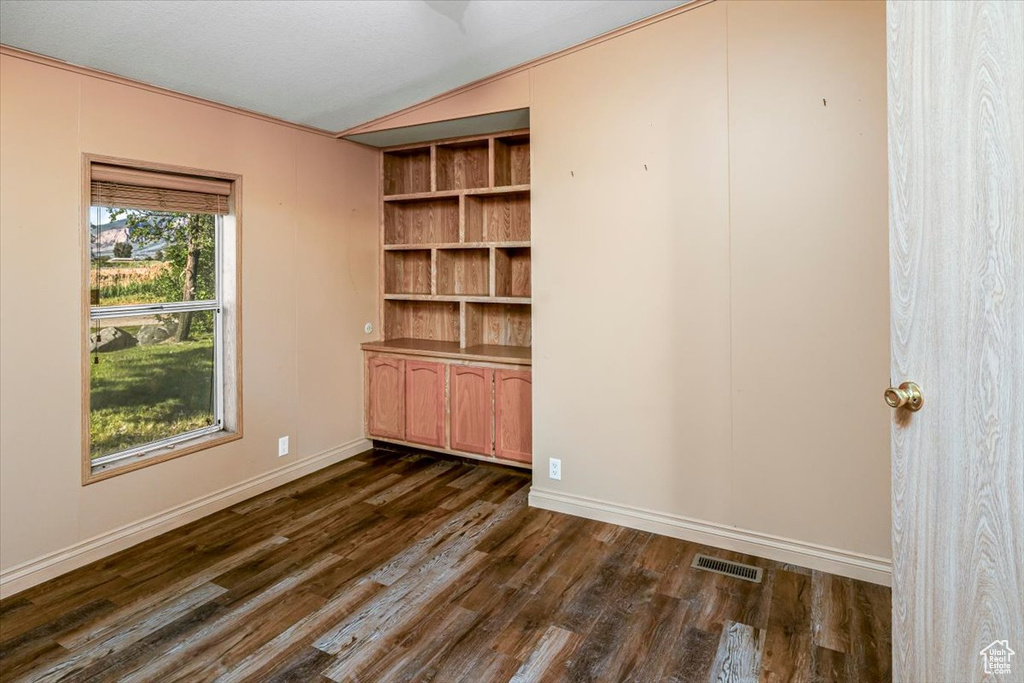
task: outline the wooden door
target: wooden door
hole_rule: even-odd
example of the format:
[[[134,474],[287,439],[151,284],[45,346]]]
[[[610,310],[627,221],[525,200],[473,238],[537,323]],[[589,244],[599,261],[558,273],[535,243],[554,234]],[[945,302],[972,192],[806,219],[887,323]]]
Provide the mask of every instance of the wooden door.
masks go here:
[[[446,446],[444,413],[445,409],[445,365],[441,363],[408,360],[406,364],[405,395],[406,400],[405,423],[406,440],[421,444],[442,447]]]
[[[493,454],[493,394],[494,372],[491,368],[453,365],[450,370],[451,376],[451,449],[486,455]]]
[[[893,659],[895,682],[1024,680],[1024,75],[1024,4],[1017,2],[889,2],[888,7],[888,46],[892,382],[914,381],[921,386],[924,402],[920,412],[895,411],[892,427],[893,576]],[[984,670],[1008,650],[1014,650],[1008,674],[987,676]]]
[[[495,453],[497,457],[524,462],[532,462],[532,376],[530,371],[519,371],[497,370],[495,374]]]
[[[368,398],[367,403],[367,426],[369,435],[384,438],[405,439],[405,360],[383,356],[370,356],[367,361]]]

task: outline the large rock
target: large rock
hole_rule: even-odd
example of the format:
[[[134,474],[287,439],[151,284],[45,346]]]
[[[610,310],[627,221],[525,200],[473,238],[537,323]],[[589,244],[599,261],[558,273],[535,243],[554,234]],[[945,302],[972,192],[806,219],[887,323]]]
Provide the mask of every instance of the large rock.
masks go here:
[[[119,328],[113,327],[103,329],[98,333],[90,334],[91,352],[107,352],[116,351],[135,346],[138,344],[138,340],[130,334]]]
[[[137,334],[137,339],[139,344],[144,346],[157,344],[164,341],[172,336],[172,332],[167,326],[161,325],[146,325],[141,327]]]

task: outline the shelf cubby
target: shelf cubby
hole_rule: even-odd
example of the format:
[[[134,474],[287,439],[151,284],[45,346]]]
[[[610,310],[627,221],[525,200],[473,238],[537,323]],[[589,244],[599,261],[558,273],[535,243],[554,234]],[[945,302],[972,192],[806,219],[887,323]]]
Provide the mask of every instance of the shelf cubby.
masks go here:
[[[492,195],[465,195],[465,242],[529,242],[531,237],[530,210],[530,192],[526,190]]]
[[[438,145],[436,149],[436,190],[441,191],[488,187],[489,182],[488,173],[488,140],[473,141]]]
[[[531,251],[530,247],[510,248],[499,247],[495,249],[495,288],[494,295],[498,297],[531,297]]]
[[[455,302],[419,301],[385,300],[385,339],[414,339],[456,343],[460,341],[460,304]]]
[[[528,347],[532,344],[532,323],[531,306],[527,304],[487,303],[465,303],[465,326],[464,347],[472,347],[483,345],[494,345]]]
[[[494,141],[494,185],[498,187],[503,186],[526,185],[530,183],[530,141],[529,134],[504,137],[496,137]]]
[[[489,249],[439,249],[437,253],[437,294],[446,295],[481,295],[485,296],[489,294]]]
[[[385,152],[383,156],[383,191],[385,195],[393,195],[426,192],[431,192],[431,161],[430,146],[419,148]]]
[[[431,252],[428,248],[420,250],[388,251],[384,252],[384,294],[431,294]]]
[[[446,242],[459,242],[459,197],[447,197],[384,203],[384,242],[388,245],[441,243]]]

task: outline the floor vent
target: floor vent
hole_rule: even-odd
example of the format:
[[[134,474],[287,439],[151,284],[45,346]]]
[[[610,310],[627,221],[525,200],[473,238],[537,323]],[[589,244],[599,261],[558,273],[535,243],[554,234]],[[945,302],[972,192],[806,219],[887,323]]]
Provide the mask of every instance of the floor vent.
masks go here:
[[[757,583],[761,583],[763,570],[762,568],[719,559],[707,555],[699,554],[695,556],[691,567],[738,578]]]

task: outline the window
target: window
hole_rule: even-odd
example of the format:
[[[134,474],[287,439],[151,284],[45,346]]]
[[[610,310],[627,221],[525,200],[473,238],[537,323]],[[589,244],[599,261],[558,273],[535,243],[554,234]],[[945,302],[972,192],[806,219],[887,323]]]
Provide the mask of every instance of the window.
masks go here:
[[[86,409],[88,429],[83,473],[87,482],[240,438],[238,307],[238,274],[235,268],[239,230],[235,211],[239,181],[236,177],[141,165],[125,165],[94,157],[86,157],[89,193],[87,219],[89,263]]]

